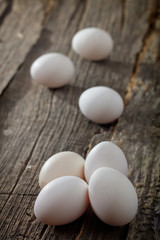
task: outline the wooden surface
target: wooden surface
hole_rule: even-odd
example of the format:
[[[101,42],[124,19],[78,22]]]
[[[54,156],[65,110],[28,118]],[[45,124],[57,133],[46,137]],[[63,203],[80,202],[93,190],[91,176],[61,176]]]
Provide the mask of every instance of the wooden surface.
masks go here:
[[[89,239],[130,240],[156,240],[160,239],[160,109],[160,2],[155,0],[69,0],[65,1],[57,0],[0,0],[0,149],[0,208],[1,212],[0,225],[0,239],[12,239],[16,240],[23,239],[85,240]],[[130,224],[123,227],[111,227],[102,223],[89,208],[86,214],[76,221],[65,226],[51,227],[38,222],[33,213],[34,202],[39,192],[38,179],[39,172],[44,162],[53,154],[65,150],[75,151],[85,157],[88,151],[96,144],[104,140],[111,140],[122,148],[128,160],[129,166],[129,177],[135,186],[139,200],[139,208],[136,217]],[[119,92],[125,101],[125,111],[118,121],[108,125],[98,125],[91,122],[82,116],[77,105],[78,99],[83,90],[96,85],[103,85],[111,87]],[[29,72],[30,64],[39,56],[50,51],[57,51],[69,56],[75,64],[76,70],[76,75],[74,79],[68,86],[55,90],[51,90],[38,85],[32,81]],[[110,32],[114,40],[114,50],[109,59],[100,63],[90,62],[82,59],[71,50],[71,38],[80,29],[90,26],[100,27]]]

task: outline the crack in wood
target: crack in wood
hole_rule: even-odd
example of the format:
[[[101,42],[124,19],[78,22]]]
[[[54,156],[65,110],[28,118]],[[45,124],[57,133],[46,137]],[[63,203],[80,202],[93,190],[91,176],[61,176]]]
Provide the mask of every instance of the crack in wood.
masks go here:
[[[27,193],[28,194],[22,193],[13,193],[9,192],[11,193],[6,193],[0,192],[0,195],[6,195],[7,196],[12,194],[12,196],[26,196],[37,197],[37,194],[33,194]]]
[[[92,139],[90,142],[84,151],[83,150],[82,157],[83,155],[85,160],[87,156],[90,151],[91,151],[92,147]]]
[[[21,69],[23,65],[23,63],[21,63],[18,67],[15,73],[12,77],[8,82],[1,92],[0,91],[0,96],[1,98],[10,86],[13,81],[17,75],[17,74]],[[27,57],[23,60],[25,61],[25,60]]]
[[[85,226],[85,220],[82,225],[79,233],[75,240],[80,240],[82,234]]]
[[[82,0],[84,1],[79,0],[77,5],[76,6],[76,7],[70,18],[66,27],[67,30],[68,28],[69,27],[71,23],[78,11],[80,7],[82,8],[81,12],[78,23],[77,28],[78,30],[79,28],[79,27],[82,22],[82,20],[84,16],[86,11],[87,1],[88,0]],[[82,1],[83,2],[83,6],[82,3]],[[82,4],[82,7],[81,6]]]
[[[44,11],[44,17],[42,22],[43,26],[48,20],[50,16],[52,10],[55,4],[55,2],[58,0],[42,0]]]
[[[126,5],[128,0],[122,0],[122,10],[121,23],[121,28],[122,30],[125,22],[126,14]]]
[[[41,239],[43,237],[48,227],[49,226],[45,224],[42,229],[39,236]]]
[[[0,27],[2,25],[4,21],[7,16],[8,14],[9,16],[9,12],[10,13],[12,9],[13,1],[11,0],[6,0],[7,5],[4,11],[0,17]]]
[[[119,119],[118,119],[116,124],[113,130],[112,137],[111,138],[111,142],[113,140],[115,135],[116,135],[116,133],[118,126]]]
[[[160,7],[158,3],[159,2],[155,0],[153,6],[152,10],[151,8],[151,14],[150,12],[148,23],[148,27],[146,32],[142,40],[142,45],[140,51],[137,53],[134,66],[133,67],[133,72],[129,83],[126,90],[126,93],[124,102],[125,106],[126,106],[130,99],[131,99],[133,91],[135,87],[135,80],[140,68],[142,62],[145,54],[147,50],[147,48],[150,43],[150,39],[152,35],[155,30],[156,21],[157,21],[159,17],[159,13]]]

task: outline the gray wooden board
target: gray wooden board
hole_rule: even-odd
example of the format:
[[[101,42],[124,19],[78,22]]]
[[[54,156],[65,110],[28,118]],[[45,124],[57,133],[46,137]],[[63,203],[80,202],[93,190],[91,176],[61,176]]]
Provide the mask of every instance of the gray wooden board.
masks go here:
[[[160,19],[159,15],[160,7],[159,1],[147,0],[142,1],[120,0],[57,1],[49,0],[37,1],[15,1],[0,1],[2,7],[0,11],[0,51],[1,55],[0,62],[0,93],[0,143],[1,153],[0,170],[1,228],[0,235],[1,239],[111,239],[132,239],[147,240],[160,238],[159,220],[160,212],[160,183],[159,179],[160,173],[160,64]],[[39,192],[38,179],[39,172],[44,162],[53,154],[65,150],[75,151],[85,158],[87,153],[93,146],[104,140],[111,140],[122,148],[127,158],[129,165],[129,177],[135,186],[139,200],[139,208],[136,217],[129,225],[122,227],[111,227],[101,222],[94,214],[91,208],[78,220],[68,225],[56,227],[44,225],[36,220],[33,211],[34,202]],[[78,99],[83,90],[96,85],[103,85],[111,87],[119,92],[125,101],[125,109],[123,115],[116,122],[106,125],[98,125],[84,118],[78,108]],[[50,51],[57,51],[67,55],[73,60],[76,68],[76,76],[69,85],[56,90],[48,89],[38,85],[32,81],[29,72],[30,65],[39,56]],[[114,40],[114,50],[108,60],[97,63],[84,60],[75,54],[71,48],[72,37],[77,30],[91,26],[100,27],[110,32]]]

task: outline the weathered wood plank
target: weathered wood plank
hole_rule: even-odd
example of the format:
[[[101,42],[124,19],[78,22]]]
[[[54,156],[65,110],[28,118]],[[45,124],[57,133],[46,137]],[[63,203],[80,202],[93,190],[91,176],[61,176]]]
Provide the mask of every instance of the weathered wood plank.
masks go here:
[[[110,239],[149,239],[158,239],[158,219],[159,215],[158,204],[160,186],[159,177],[159,162],[158,155],[160,150],[158,142],[159,132],[159,78],[159,63],[155,64],[159,56],[159,24],[156,1],[142,1],[142,5],[137,2],[125,1],[123,5],[120,0],[112,1],[78,1],[68,0],[43,3],[46,20],[49,12],[51,16],[44,26],[37,20],[39,32],[35,38],[35,42],[43,27],[41,35],[35,46],[32,48],[33,42],[29,45],[25,55],[31,49],[23,64],[2,96],[0,104],[0,124],[1,160],[0,167],[2,171],[0,180],[2,197],[7,196],[1,214],[2,223],[1,228],[1,238],[7,237],[11,239]],[[33,205],[39,191],[38,182],[38,175],[41,167],[46,159],[56,152],[64,150],[70,150],[81,154],[85,157],[88,150],[101,140],[112,140],[122,147],[128,158],[130,169],[130,177],[136,186],[139,198],[139,211],[135,220],[128,226],[121,228],[108,227],[96,218],[91,209],[80,219],[68,225],[54,228],[38,223],[33,214]],[[84,89],[96,85],[106,85],[115,89],[125,98],[126,107],[124,113],[118,122],[104,126],[94,124],[85,119],[78,110],[77,102],[79,96]],[[38,56],[48,51],[59,51],[70,56],[76,64],[76,77],[69,86],[56,90],[49,90],[37,85],[31,81],[29,74],[29,68],[33,60]],[[98,26],[108,30],[113,36],[115,43],[115,48],[109,60],[99,63],[91,63],[81,59],[71,51],[71,40],[74,33],[79,29],[88,26]],[[43,16],[41,7],[30,21],[31,23],[37,14]],[[139,19],[139,24],[135,24],[135,19]],[[29,4],[27,12],[32,11]],[[154,22],[149,22],[154,15]],[[13,76],[8,76],[9,82]],[[16,73],[16,67],[13,72]]]
[[[159,124],[155,124],[159,121],[160,97],[160,86],[159,69],[160,65],[153,67],[155,66],[142,65],[136,77],[132,91],[132,96],[125,110],[123,117],[118,124],[117,130],[112,140],[118,143],[125,151],[129,162],[130,170],[130,177],[136,187],[139,198],[139,210],[137,216],[129,228],[128,239],[158,239],[159,224],[158,221],[159,215],[157,211],[160,197],[160,162],[159,158],[160,154],[160,146],[159,142],[160,134]],[[131,113],[133,106],[136,108],[135,114]]]
[[[9,83],[15,74],[18,68],[20,67],[29,51],[34,44],[37,40],[40,34],[42,27],[42,22],[44,15],[44,11],[43,11],[41,2],[38,0],[34,1],[34,8],[33,5],[33,1],[29,0],[30,1],[23,1],[17,0],[13,1],[9,1],[5,12],[3,12],[3,16],[1,15],[3,19],[3,23],[0,29],[0,67],[1,65],[0,72],[0,82],[1,80],[0,89],[0,95]]]

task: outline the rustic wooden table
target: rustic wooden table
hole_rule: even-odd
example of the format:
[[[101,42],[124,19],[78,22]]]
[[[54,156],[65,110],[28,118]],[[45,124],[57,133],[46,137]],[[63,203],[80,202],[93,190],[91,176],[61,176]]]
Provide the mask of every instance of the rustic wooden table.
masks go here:
[[[26,0],[0,0],[0,146],[1,150],[0,165],[0,191],[1,223],[0,239],[50,239],[54,240],[65,239],[85,240],[89,239],[130,240],[149,240],[160,239],[160,181],[159,177],[160,169],[160,33],[160,2],[155,0],[82,0]],[[48,226],[38,222],[33,213],[34,202],[39,192],[38,179],[39,172],[44,162],[53,154],[65,150],[75,151],[85,157],[88,151],[96,144],[104,140],[111,140],[120,146],[126,155],[129,165],[129,177],[135,186],[139,200],[139,208],[136,217],[130,224],[123,227],[111,227],[102,223],[93,213],[91,208],[78,220],[68,225],[56,227]],[[119,92],[125,101],[125,111],[118,121],[108,125],[100,125],[92,123],[82,116],[77,105],[78,99],[83,90],[96,85],[103,85],[111,87]],[[75,64],[76,70],[76,75],[74,79],[68,86],[55,90],[51,90],[38,85],[32,81],[29,73],[30,65],[38,56],[51,51],[57,51],[69,56]],[[90,62],[82,59],[71,50],[71,38],[78,30],[90,26],[97,26],[110,32],[114,40],[114,50],[109,59],[102,62]]]

